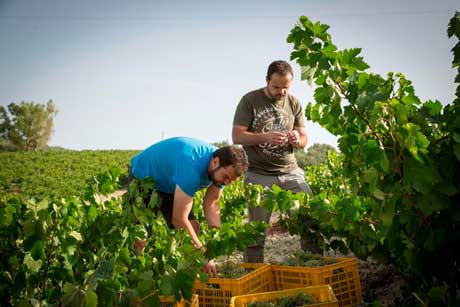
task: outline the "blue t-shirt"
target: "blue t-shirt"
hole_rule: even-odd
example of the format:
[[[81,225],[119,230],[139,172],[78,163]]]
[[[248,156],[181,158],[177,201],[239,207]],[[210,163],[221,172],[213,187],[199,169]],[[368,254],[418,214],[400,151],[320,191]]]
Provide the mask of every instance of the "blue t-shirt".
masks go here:
[[[208,175],[208,167],[211,159],[216,147],[201,141],[195,139],[183,137],[176,137],[161,141],[149,147],[131,159],[131,166],[132,174],[137,177],[142,179],[149,176],[157,183],[157,187],[161,192],[174,194],[176,185],[177,185],[188,195],[193,197],[196,191],[201,188],[209,186],[211,181]]]

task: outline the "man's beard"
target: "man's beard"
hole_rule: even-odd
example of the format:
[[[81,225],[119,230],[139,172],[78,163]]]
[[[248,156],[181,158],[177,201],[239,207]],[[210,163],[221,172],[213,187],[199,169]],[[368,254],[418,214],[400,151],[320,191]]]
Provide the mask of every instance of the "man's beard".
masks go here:
[[[215,174],[221,167],[220,165],[216,167],[215,168],[208,172],[208,176],[211,180],[214,186],[219,187],[223,185],[223,183],[217,182],[215,178]]]
[[[277,101],[278,101],[284,98],[285,96],[286,95],[280,94],[279,95],[273,94],[271,93],[268,87],[267,88],[267,92],[270,97],[271,98]]]

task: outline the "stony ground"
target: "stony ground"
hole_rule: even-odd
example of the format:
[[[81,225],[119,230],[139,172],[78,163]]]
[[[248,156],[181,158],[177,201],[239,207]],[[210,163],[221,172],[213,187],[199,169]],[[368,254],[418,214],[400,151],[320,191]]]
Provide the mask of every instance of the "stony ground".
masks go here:
[[[401,297],[401,288],[404,284],[404,279],[393,267],[385,265],[378,264],[373,261],[363,261],[359,260],[359,270],[364,304],[361,306],[397,306],[396,300]],[[296,235],[291,235],[286,231],[276,226],[270,230],[266,240],[265,251],[265,262],[270,263],[281,262],[287,255],[291,255],[295,250],[300,250],[300,238]],[[239,262],[243,262],[243,256],[241,252],[237,252],[226,260]],[[324,253],[329,256],[344,256],[333,252]],[[371,305],[378,302],[381,305]]]

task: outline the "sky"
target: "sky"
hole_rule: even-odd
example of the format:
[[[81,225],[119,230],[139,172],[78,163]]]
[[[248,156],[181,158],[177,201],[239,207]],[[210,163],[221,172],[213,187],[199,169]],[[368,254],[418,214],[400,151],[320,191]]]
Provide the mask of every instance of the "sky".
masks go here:
[[[0,104],[6,106],[12,102],[31,101],[44,104],[52,98],[58,110],[53,133],[49,145],[75,149],[142,149],[162,139],[177,136],[189,136],[209,142],[230,141],[233,116],[237,104],[245,93],[265,86],[265,74],[270,61],[281,59],[288,60],[293,47],[285,41],[301,14],[328,25],[332,40],[339,49],[360,47],[371,72],[385,75],[390,71],[403,73],[414,85],[417,94],[422,100],[437,99],[444,105],[453,102],[455,71],[451,68],[452,55],[450,50],[456,42],[447,38],[447,23],[456,11],[460,11],[460,0],[378,0],[228,1],[84,0],[0,0]],[[313,88],[300,79],[300,68],[293,61],[294,81],[290,90],[301,102],[303,107],[313,100]],[[320,126],[306,120],[309,144],[324,143],[337,147],[337,139]]]

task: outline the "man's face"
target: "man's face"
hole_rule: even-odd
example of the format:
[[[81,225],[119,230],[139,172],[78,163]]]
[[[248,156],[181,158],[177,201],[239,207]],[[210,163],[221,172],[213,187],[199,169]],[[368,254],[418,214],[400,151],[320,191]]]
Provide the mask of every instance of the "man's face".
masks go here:
[[[267,80],[267,89],[269,96],[276,99],[277,100],[279,100],[285,96],[286,96],[291,85],[292,81],[292,75],[289,73],[285,75],[282,75],[278,73],[275,73],[271,75],[269,80]]]
[[[239,177],[236,173],[233,166],[220,167],[220,165],[218,165],[210,171],[209,174],[210,177],[213,182],[213,184],[217,186],[226,185],[238,179]]]

